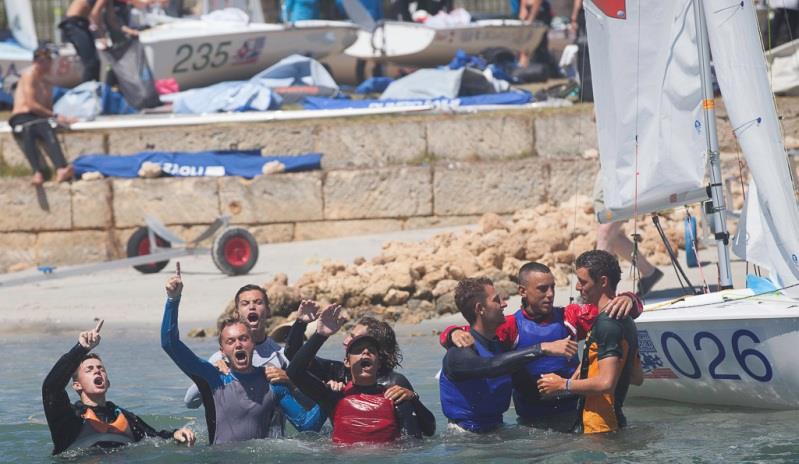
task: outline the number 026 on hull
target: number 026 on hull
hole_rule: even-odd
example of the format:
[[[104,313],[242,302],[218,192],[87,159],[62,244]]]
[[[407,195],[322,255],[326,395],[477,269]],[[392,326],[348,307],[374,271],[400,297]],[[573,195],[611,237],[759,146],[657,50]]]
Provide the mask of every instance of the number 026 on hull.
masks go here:
[[[775,409],[799,409],[799,358],[789,354],[799,349],[799,306],[795,300],[775,295],[764,295],[742,299],[749,290],[739,290],[686,298],[678,302],[648,308],[637,321],[639,348],[645,380],[641,387],[631,388],[631,396],[649,397],[684,402]]]

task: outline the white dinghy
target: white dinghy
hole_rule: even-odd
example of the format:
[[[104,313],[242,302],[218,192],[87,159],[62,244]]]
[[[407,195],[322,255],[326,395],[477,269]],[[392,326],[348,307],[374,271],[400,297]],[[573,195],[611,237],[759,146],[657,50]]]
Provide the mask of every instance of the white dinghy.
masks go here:
[[[300,54],[318,59],[333,54],[339,54],[357,39],[357,27],[350,23],[334,21],[303,21],[288,25],[257,23],[250,23],[181,18],[163,23],[141,32],[140,39],[155,79],[174,78],[182,90],[233,80],[245,80],[292,54]]]
[[[597,212],[600,222],[614,221],[712,198],[709,208],[718,255],[720,291],[649,306],[638,320],[639,346],[646,379],[642,387],[629,390],[634,395],[687,402],[776,409],[799,408],[799,360],[794,353],[799,340],[799,213],[757,26],[757,15],[752,2],[732,2],[725,0],[660,0],[656,2],[604,0],[585,1],[606,210]],[[750,289],[732,290],[729,250],[731,239],[727,231],[709,59],[710,50],[731,126],[746,158],[752,179],[733,247],[736,254],[766,270],[779,292],[756,294]]]

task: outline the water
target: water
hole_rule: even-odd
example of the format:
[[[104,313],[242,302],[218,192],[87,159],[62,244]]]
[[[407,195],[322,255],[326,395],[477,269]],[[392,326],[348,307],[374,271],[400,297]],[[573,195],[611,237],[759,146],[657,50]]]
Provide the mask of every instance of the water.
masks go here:
[[[52,447],[41,404],[41,383],[53,362],[75,342],[75,336],[57,334],[4,337],[0,344],[4,356],[0,360],[0,370],[5,373],[0,394],[0,462],[152,463],[239,462],[301,463],[324,460],[328,462],[382,462],[469,463],[571,462],[798,462],[797,411],[782,412],[739,410],[643,400],[630,400],[625,408],[631,427],[619,433],[600,436],[576,436],[536,430],[512,425],[498,433],[485,436],[449,433],[440,410],[437,382],[434,378],[443,353],[433,335],[410,336],[413,327],[399,337],[405,356],[403,373],[411,380],[424,402],[438,417],[438,434],[420,443],[404,443],[388,448],[367,447],[346,449],[331,446],[329,438],[315,434],[301,434],[282,440],[260,440],[208,448],[202,410],[185,410],[181,399],[189,382],[160,349],[157,328],[109,331],[97,351],[105,360],[112,383],[109,399],[135,412],[156,428],[175,428],[188,424],[198,433],[198,445],[193,448],[180,447],[164,440],[149,440],[112,452],[86,452],[54,458],[49,455]],[[189,340],[189,346],[199,354],[210,354],[215,348],[215,340]],[[324,356],[338,358],[343,354],[339,339],[333,339],[322,350]],[[507,423],[515,420],[511,410],[505,416]]]

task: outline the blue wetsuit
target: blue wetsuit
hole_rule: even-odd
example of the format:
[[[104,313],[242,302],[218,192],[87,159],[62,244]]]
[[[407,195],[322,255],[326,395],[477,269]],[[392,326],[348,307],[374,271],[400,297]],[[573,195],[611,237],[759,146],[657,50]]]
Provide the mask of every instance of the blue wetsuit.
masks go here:
[[[198,386],[205,406],[205,412],[210,444],[242,441],[251,439],[282,436],[282,430],[274,430],[272,426],[272,417],[278,408],[282,411],[298,431],[319,430],[326,419],[318,405],[307,411],[296,400],[289,389],[282,385],[273,385],[265,378],[263,366],[255,368],[249,373],[222,373],[212,364],[198,357],[180,340],[177,323],[179,299],[167,298],[161,332],[161,341],[162,347],[179,368]]]

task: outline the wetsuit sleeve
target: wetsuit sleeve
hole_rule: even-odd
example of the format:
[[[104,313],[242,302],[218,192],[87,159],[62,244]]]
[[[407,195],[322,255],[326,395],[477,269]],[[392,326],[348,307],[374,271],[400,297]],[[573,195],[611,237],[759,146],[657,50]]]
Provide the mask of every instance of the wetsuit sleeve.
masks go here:
[[[592,331],[592,337],[597,345],[597,359],[599,360],[610,357],[623,358],[624,354],[623,346],[621,342],[623,338],[623,328],[621,322],[608,317],[602,317],[597,320]]]
[[[145,437],[158,437],[168,439],[173,438],[174,434],[177,429],[169,430],[156,430],[145,422],[139,417],[132,412],[122,409],[122,411],[129,423],[135,438],[135,441],[139,441]]]
[[[436,425],[435,418],[432,412],[424,406],[418,397],[412,400],[413,406],[413,412],[415,413],[417,421],[422,433],[427,436],[431,436],[435,434]],[[396,385],[415,391],[410,381],[403,375],[396,372],[392,372],[390,378],[392,385]]]
[[[453,346],[451,338],[452,333],[456,330],[461,330],[468,331],[470,327],[468,325],[464,326],[457,326],[453,325],[448,327],[441,333],[440,338],[440,342],[441,346],[447,349]]]
[[[596,316],[591,314],[590,308],[577,304],[570,304],[564,308],[564,323],[576,338],[577,341],[585,339],[592,326]]]
[[[340,393],[331,391],[323,381],[310,374],[308,370],[309,363],[327,339],[328,338],[318,334],[314,334],[302,347],[295,355],[288,367],[286,371],[289,377],[296,386],[305,394],[321,406],[328,415],[331,414],[336,404],[341,397]]]
[[[54,455],[66,449],[75,439],[82,424],[82,419],[75,414],[65,389],[71,379],[72,375],[79,366],[81,358],[89,351],[77,343],[73,348],[59,359],[45,378],[42,388],[42,396],[45,415],[54,445]]]
[[[512,349],[515,348],[518,342],[518,328],[516,323],[516,319],[514,315],[507,315],[505,318],[505,322],[496,330],[496,334],[501,343],[508,349]]]
[[[179,338],[178,323],[177,325],[178,316],[179,298],[175,299],[167,298],[161,330],[161,346],[168,355],[182,371],[196,382],[198,378],[206,381],[212,387],[218,386],[221,382],[218,370],[210,363],[196,356]]]
[[[642,314],[643,310],[643,305],[640,299],[635,293],[631,292],[623,292],[617,296],[626,296],[631,298],[634,302],[634,306],[629,315],[634,319],[636,319]]]
[[[422,438],[422,429],[418,420],[415,414],[415,406],[412,402],[418,402],[418,400],[406,401],[395,405],[395,412],[397,419],[402,431],[410,437],[418,438]]]
[[[454,381],[497,377],[510,374],[532,361],[545,355],[538,344],[525,349],[499,354],[492,357],[480,357],[473,347],[465,348],[449,348],[444,358],[443,367],[444,372],[448,378]]]
[[[301,405],[288,388],[282,385],[270,385],[279,399],[279,404],[285,415],[298,431],[319,431],[327,418],[318,404],[307,410]]]
[[[297,318],[291,327],[285,344],[284,353],[287,359],[291,361],[296,353],[302,346],[304,342],[304,334],[308,324],[298,319]]]

